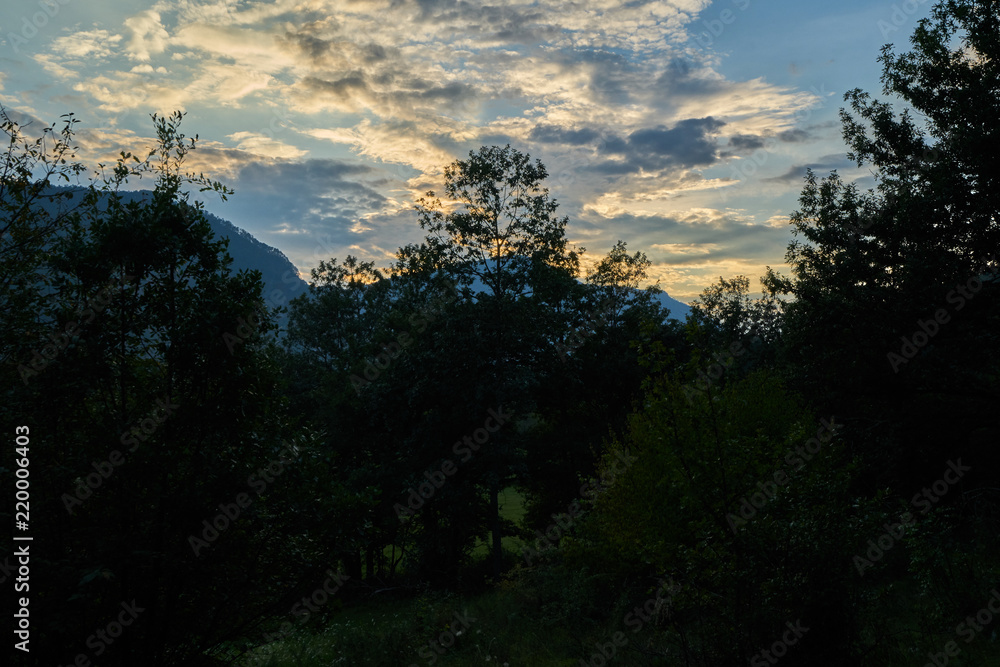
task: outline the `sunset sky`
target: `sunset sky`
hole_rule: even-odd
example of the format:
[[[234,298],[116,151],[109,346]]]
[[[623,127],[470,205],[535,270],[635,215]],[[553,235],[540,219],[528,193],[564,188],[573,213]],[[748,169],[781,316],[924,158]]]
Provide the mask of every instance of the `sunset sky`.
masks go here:
[[[151,112],[187,111],[182,130],[201,139],[191,165],[237,190],[226,204],[207,196],[206,207],[282,251],[305,273],[323,259],[353,254],[387,266],[398,246],[423,238],[411,206],[415,196],[440,187],[443,167],[482,145],[509,144],[542,160],[549,172],[548,186],[569,219],[568,235],[594,261],[621,239],[653,260],[653,276],[671,296],[688,302],[720,276],[749,275],[755,288],[766,264],[785,271],[783,259],[806,165],[824,174],[834,169],[870,188],[871,174],[847,162],[838,117],[845,92],[857,86],[881,97],[879,48],[890,41],[901,51],[931,2],[746,0],[488,2],[440,0],[115,1],[47,0],[0,6],[0,102],[19,120],[47,126],[69,111],[77,116],[81,154],[93,160],[151,146]]]

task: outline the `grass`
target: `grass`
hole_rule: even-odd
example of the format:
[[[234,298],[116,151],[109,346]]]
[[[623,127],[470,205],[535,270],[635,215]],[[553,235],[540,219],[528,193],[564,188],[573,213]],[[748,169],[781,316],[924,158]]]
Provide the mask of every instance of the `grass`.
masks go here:
[[[615,667],[641,667],[682,665],[672,633],[663,628],[632,635],[622,618],[632,604],[599,581],[606,576],[558,567],[537,569],[515,569],[512,578],[477,596],[432,591],[411,597],[382,597],[341,607],[333,605],[290,634],[250,651],[240,667],[319,667],[344,666],[379,667],[467,666],[502,667],[577,667],[581,664],[602,664],[598,649],[609,646],[613,633],[625,631],[626,644],[606,663]],[[962,617],[945,611],[946,620],[930,623],[942,633],[917,641],[926,631],[927,619],[907,608],[918,595],[911,582],[897,584],[894,595],[868,610],[860,621],[874,633],[887,632],[912,641],[886,645],[868,663],[892,667],[928,661],[928,651],[940,654],[947,640],[955,640],[953,627]],[[956,667],[976,665],[1000,667],[1000,614],[969,643],[958,642],[962,654],[949,662]],[[506,489],[500,497],[501,514],[518,525],[525,515],[524,499],[515,489]],[[519,560],[520,539],[504,538],[504,549],[514,561]],[[488,558],[488,543],[478,540],[472,556],[479,562]]]
[[[314,633],[305,629],[252,652],[243,667],[328,667],[339,665],[410,667],[435,664],[444,666],[477,665],[492,667],[535,665],[539,667],[570,667],[578,662],[564,656],[575,642],[568,632],[541,625],[524,613],[523,601],[515,591],[503,588],[471,599],[442,595],[427,595],[416,598],[366,603],[339,613],[325,627]]]
[[[499,501],[501,518],[512,521],[519,527],[526,513],[525,500],[522,494],[512,487],[501,491]],[[502,548],[506,551],[512,551],[519,554],[524,541],[514,536],[506,536],[501,539]],[[491,541],[487,541],[477,538],[471,554],[475,558],[484,558],[488,556],[490,549]]]
[[[510,487],[500,492],[499,504],[501,517],[514,523],[519,526],[523,520],[526,512],[525,500],[522,494],[512,487]],[[485,559],[490,553],[491,540],[485,540],[477,538],[471,552],[472,557],[476,559]],[[524,542],[519,538],[512,536],[504,536],[501,541],[503,550],[520,554]],[[392,546],[387,546],[383,553],[388,558],[393,558],[393,550]]]
[[[305,627],[251,652],[242,667],[311,667],[343,665],[420,667],[424,665],[481,665],[492,667],[535,665],[539,667],[576,667],[580,658],[570,658],[582,640],[577,633],[545,623],[526,613],[524,593],[514,586],[507,584],[473,598],[431,593],[412,598],[385,599],[353,605]],[[524,496],[514,489],[509,487],[502,492],[499,500],[502,517],[520,525],[525,515]],[[504,537],[503,547],[516,561],[523,541],[515,537]],[[488,558],[489,542],[478,539],[471,555],[479,561]],[[463,623],[475,618],[465,628]]]

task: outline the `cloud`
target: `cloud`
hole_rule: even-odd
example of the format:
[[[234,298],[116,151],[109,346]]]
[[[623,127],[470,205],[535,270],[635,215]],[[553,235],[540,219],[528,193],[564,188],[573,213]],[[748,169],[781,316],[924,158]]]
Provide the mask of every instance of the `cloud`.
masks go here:
[[[788,129],[777,134],[777,138],[781,141],[790,143],[803,142],[812,138],[808,131],[798,128]]]
[[[774,177],[763,179],[765,182],[790,184],[795,183],[801,184],[806,174],[806,170],[810,169],[823,175],[834,170],[849,170],[856,167],[855,163],[849,160],[845,154],[834,154],[821,157],[818,161],[805,164],[797,164],[790,167],[785,173]]]
[[[710,0],[552,0],[543,6],[524,0],[499,3],[477,0],[162,0],[128,17],[96,16],[92,27],[58,37],[29,64],[42,79],[72,81],[75,97],[102,119],[103,131],[86,139],[94,151],[109,151],[115,139],[132,148],[141,138],[113,132],[122,113],[191,109],[185,130],[224,141],[201,141],[190,166],[228,180],[240,192],[221,212],[287,252],[301,266],[317,257],[316,246],[385,258],[402,242],[421,238],[409,207],[414,197],[441,188],[443,167],[482,145],[508,143],[542,160],[550,172],[548,183],[571,219],[575,237],[609,247],[626,228],[631,246],[654,248],[662,275],[691,281],[697,270],[751,262],[780,247],[781,230],[770,227],[775,205],[758,214],[768,222],[754,225],[750,212],[721,208],[720,196],[726,192],[754,197],[791,191],[792,172],[763,183],[759,172],[733,187],[729,163],[775,143],[769,175],[810,158],[793,151],[834,137],[819,126],[798,127],[797,113],[820,105],[819,96],[757,78],[733,81],[722,74],[720,54],[689,46],[690,31]],[[270,108],[295,113],[295,122],[279,140],[264,128]],[[7,85],[19,75],[11,69]]]
[[[99,75],[80,81],[72,86],[74,90],[88,95],[98,103],[97,108],[109,114],[136,109],[149,110],[166,113],[176,110],[184,110],[191,97],[191,91],[175,85],[170,81],[151,77],[145,72],[114,72],[107,75]]]
[[[66,60],[54,54],[39,53],[32,56],[32,59],[42,66],[45,72],[49,74],[53,77],[60,80],[65,80],[77,78],[77,72],[65,66]]]
[[[202,66],[200,76],[185,89],[186,96],[202,100],[210,100],[224,106],[237,106],[244,97],[253,93],[267,89],[272,80],[270,75],[250,67],[239,65],[230,65],[213,63]]]
[[[686,169],[709,166],[718,160],[718,147],[713,136],[725,123],[713,117],[682,119],[672,127],[660,126],[635,130],[625,137],[611,136],[600,141],[599,150],[605,158],[586,167],[586,170],[609,176],[620,176],[636,174],[642,171],[656,173],[669,169]]]
[[[110,56],[114,53],[114,48],[122,41],[122,36],[103,29],[83,31],[56,38],[52,43],[51,49],[62,56],[75,59],[84,58],[98,59]]]
[[[131,31],[131,37],[127,45],[128,54],[131,59],[145,62],[150,60],[151,56],[162,53],[167,47],[169,35],[160,22],[161,18],[159,12],[149,9],[127,18],[123,25]]]
[[[259,29],[211,25],[197,23],[180,27],[170,41],[171,45],[184,48],[192,52],[201,52],[213,58],[221,59],[223,63],[208,61],[214,65],[236,63],[245,69],[253,70],[272,75],[295,67],[297,63],[294,53],[281,40],[276,30],[269,28]]]
[[[420,78],[406,79],[390,74],[373,76],[360,70],[338,74],[336,78],[306,77],[295,86],[296,106],[312,112],[323,110],[334,110],[350,113],[369,111],[386,118],[411,118],[415,115],[440,113],[446,110],[452,114],[469,111],[474,108],[478,96],[476,88],[470,84],[456,81],[446,82],[435,82]]]
[[[700,255],[708,254],[716,250],[721,246],[717,243],[663,243],[661,244],[654,244],[650,247],[654,250],[661,251],[672,254],[691,255],[689,254]]]
[[[8,106],[4,105],[3,109],[9,119],[18,125],[23,136],[29,139],[34,140],[42,137],[44,128],[49,127],[49,123],[47,123],[27,109]]]
[[[631,154],[641,156],[651,168],[658,168],[673,166],[691,167],[711,165],[717,158],[717,146],[707,137],[723,126],[724,122],[711,117],[685,119],[669,129],[662,127],[639,130],[630,134],[628,138],[628,144]]]
[[[226,136],[237,142],[237,149],[266,157],[281,159],[295,159],[305,155],[309,152],[279,141],[260,133],[241,131]]]
[[[400,121],[374,123],[366,119],[353,128],[318,129],[305,131],[309,136],[351,146],[359,155],[389,163],[409,166],[426,175],[441,174],[445,165],[451,163],[458,151],[454,136],[463,137],[463,130],[459,123],[440,119],[435,123],[420,123],[413,121]],[[469,139],[475,136],[473,129],[465,128]]]
[[[116,49],[123,36],[101,29],[84,31],[58,37],[53,40],[50,53],[39,53],[31,56],[47,73],[60,80],[80,79],[79,71],[98,62],[103,63],[110,57],[116,54]]]
[[[393,202],[364,182],[367,178],[378,182],[380,175],[375,167],[352,161],[329,159],[306,159],[301,161],[246,160],[237,170],[236,175],[228,183],[236,192],[218,212],[228,218],[253,222],[244,226],[264,242],[280,247],[298,258],[300,265],[313,266],[321,259],[327,259],[353,245],[371,247],[384,237],[385,219],[391,220],[395,210]]]
[[[764,138],[756,135],[735,135],[730,137],[728,144],[734,153],[747,153],[764,147]]]
[[[576,146],[587,144],[597,141],[602,137],[601,133],[592,128],[584,128],[571,130],[549,125],[536,125],[528,135],[528,139],[543,143],[555,143]]]
[[[721,275],[730,276],[741,273],[751,276],[759,275],[776,254],[781,256],[787,243],[787,230],[754,223],[753,217],[738,209],[723,210],[705,207],[674,211],[668,214],[656,213],[644,214],[622,213],[610,218],[598,217],[591,210],[572,219],[568,230],[572,239],[585,239],[588,250],[611,247],[624,230],[628,230],[629,247],[643,249],[652,263],[649,272],[650,281],[657,281],[674,298],[689,300],[697,297],[707,283]]]

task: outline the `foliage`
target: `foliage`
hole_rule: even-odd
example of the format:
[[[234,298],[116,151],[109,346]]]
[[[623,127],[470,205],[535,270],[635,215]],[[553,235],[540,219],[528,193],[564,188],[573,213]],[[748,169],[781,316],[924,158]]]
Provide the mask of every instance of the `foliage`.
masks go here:
[[[586,661],[670,580],[676,587],[613,659],[619,665],[727,665],[751,662],[797,621],[810,630],[782,664],[902,664],[944,645],[958,621],[982,607],[997,576],[998,338],[996,100],[1000,95],[1000,14],[995,0],[944,0],[918,25],[909,53],[881,52],[887,103],[854,89],[841,116],[851,159],[873,168],[876,187],[867,191],[837,174],[806,176],[788,250],[789,278],[768,269],[755,299],[747,276],[722,277],[701,294],[686,325],[668,321],[648,283],[649,258],[620,241],[579,281],[583,250],[571,247],[542,163],[511,147],[486,146],[445,167],[443,197],[430,192],[415,205],[425,241],[400,248],[387,270],[352,256],[319,263],[305,295],[291,302],[287,335],[278,343],[258,272],[238,271],[188,189],[231,195],[223,184],[184,171],[197,139],[180,133],[181,114],[153,118],[158,144],[142,157],[123,152],[113,165],[100,165],[85,189],[59,189],[89,173],[75,158],[73,117],[37,132],[0,107],[7,148],[0,167],[0,347],[4,422],[30,425],[37,580],[31,580],[36,664],[71,663],[101,622],[133,599],[143,614],[100,658],[102,664],[409,664],[467,607],[480,619],[437,659],[441,664],[498,663],[572,666]],[[874,557],[868,556],[883,534],[958,457],[972,468]],[[530,541],[559,524],[555,547],[518,567],[501,539]],[[294,610],[334,570],[348,583],[305,623]],[[500,492],[511,486],[524,494],[526,516],[519,522],[501,513]],[[513,415],[468,457],[460,447],[498,413]],[[962,657],[984,663],[996,640],[984,637]],[[131,178],[153,176],[151,192],[123,193]],[[249,500],[237,519],[224,516],[244,492]],[[568,527],[559,523],[577,506],[584,509]],[[874,561],[859,572],[859,553]]]
[[[13,319],[31,325],[20,339],[5,339],[4,357],[18,361],[5,366],[4,421],[28,424],[32,434],[32,470],[46,472],[34,478],[32,492],[37,571],[47,573],[33,581],[32,613],[44,620],[36,629],[33,660],[68,662],[95,649],[85,643],[102,619],[113,619],[125,602],[143,609],[134,625],[101,658],[102,664],[191,664],[219,643],[239,636],[270,607],[276,579],[260,580],[264,573],[281,578],[298,570],[303,541],[290,536],[281,544],[284,505],[258,475],[283,450],[277,369],[269,353],[270,314],[263,309],[259,274],[229,274],[225,243],[215,240],[198,204],[188,204],[187,185],[229,194],[223,185],[182,172],[184,157],[195,145],[179,131],[181,116],[153,117],[159,143],[143,161],[125,152],[112,169],[102,169],[82,202],[74,210],[53,212],[28,199],[20,199],[20,213],[4,220],[9,232],[36,243],[36,250],[20,257],[22,275],[4,290],[9,297],[20,284],[36,290],[35,313],[18,312]],[[45,153],[23,153],[24,146],[12,142],[7,162],[37,160],[36,171],[79,173],[83,170]],[[252,499],[217,537],[205,540],[206,525],[222,512],[220,502],[231,509],[242,492]],[[156,187],[143,197],[124,197],[117,192],[131,175],[153,174]],[[73,136],[68,125],[58,150],[65,151]],[[35,183],[35,198],[45,197],[44,184]],[[287,450],[288,468],[297,457]],[[27,305],[8,298],[14,308]],[[274,486],[296,476],[290,472]]]
[[[789,364],[801,387],[833,411],[843,414],[854,432],[847,436],[855,453],[865,454],[871,482],[907,489],[937,468],[957,447],[988,468],[996,465],[996,450],[976,447],[973,432],[998,427],[988,408],[998,400],[998,289],[995,250],[998,246],[998,202],[992,184],[996,177],[987,157],[999,140],[995,126],[983,118],[1000,93],[996,2],[953,0],[939,3],[913,33],[911,51],[897,56],[889,45],[881,55],[885,92],[899,98],[896,103],[877,101],[858,89],[845,95],[852,108],[841,112],[845,139],[857,164],[873,166],[877,188],[863,193],[835,173],[820,181],[810,173],[792,221],[798,239],[789,245],[787,257],[794,275],[785,325]]]
[[[839,449],[837,439],[770,375],[762,371],[692,399],[678,380],[666,376],[652,386],[642,409],[630,419],[628,433],[606,453],[600,476],[610,480],[604,493],[598,496],[578,543],[566,558],[598,558],[621,577],[670,577],[680,585],[672,620],[662,628],[687,664],[729,664],[747,662],[786,622],[801,618],[805,626],[818,629],[786,659],[792,664],[809,664],[809,658],[836,647],[841,657],[850,658],[851,626],[848,592],[852,536],[867,517],[864,504],[850,498],[850,463]],[[821,436],[827,440],[814,455],[799,456],[808,439]],[[633,461],[623,472],[621,461]]]

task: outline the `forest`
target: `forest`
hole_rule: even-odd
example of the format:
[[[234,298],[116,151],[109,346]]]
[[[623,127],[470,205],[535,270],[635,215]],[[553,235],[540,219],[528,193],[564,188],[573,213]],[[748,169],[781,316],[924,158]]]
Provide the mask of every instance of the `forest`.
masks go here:
[[[6,147],[0,166],[0,413],[8,454],[0,463],[8,539],[0,549],[0,579],[12,589],[10,664],[58,666],[533,665],[541,667],[795,665],[1000,665],[1000,273],[1000,12],[995,1],[945,0],[914,30],[909,52],[882,51],[884,100],[856,88],[846,94],[840,120],[848,158],[873,173],[878,187],[864,191],[833,173],[805,175],[783,266],[758,277],[728,276],[705,289],[684,321],[668,317],[649,281],[647,254],[622,240],[594,263],[567,238],[567,219],[546,187],[547,167],[513,146],[484,146],[445,167],[445,191],[427,193],[412,209],[425,240],[400,247],[386,268],[351,255],[313,267],[306,292],[275,306],[255,269],[234,270],[226,243],[211,232],[201,199],[233,194],[226,184],[186,170],[199,141],[182,133],[183,113],[152,116],[157,146],[95,169],[77,159],[73,114],[34,137],[0,108]]]

